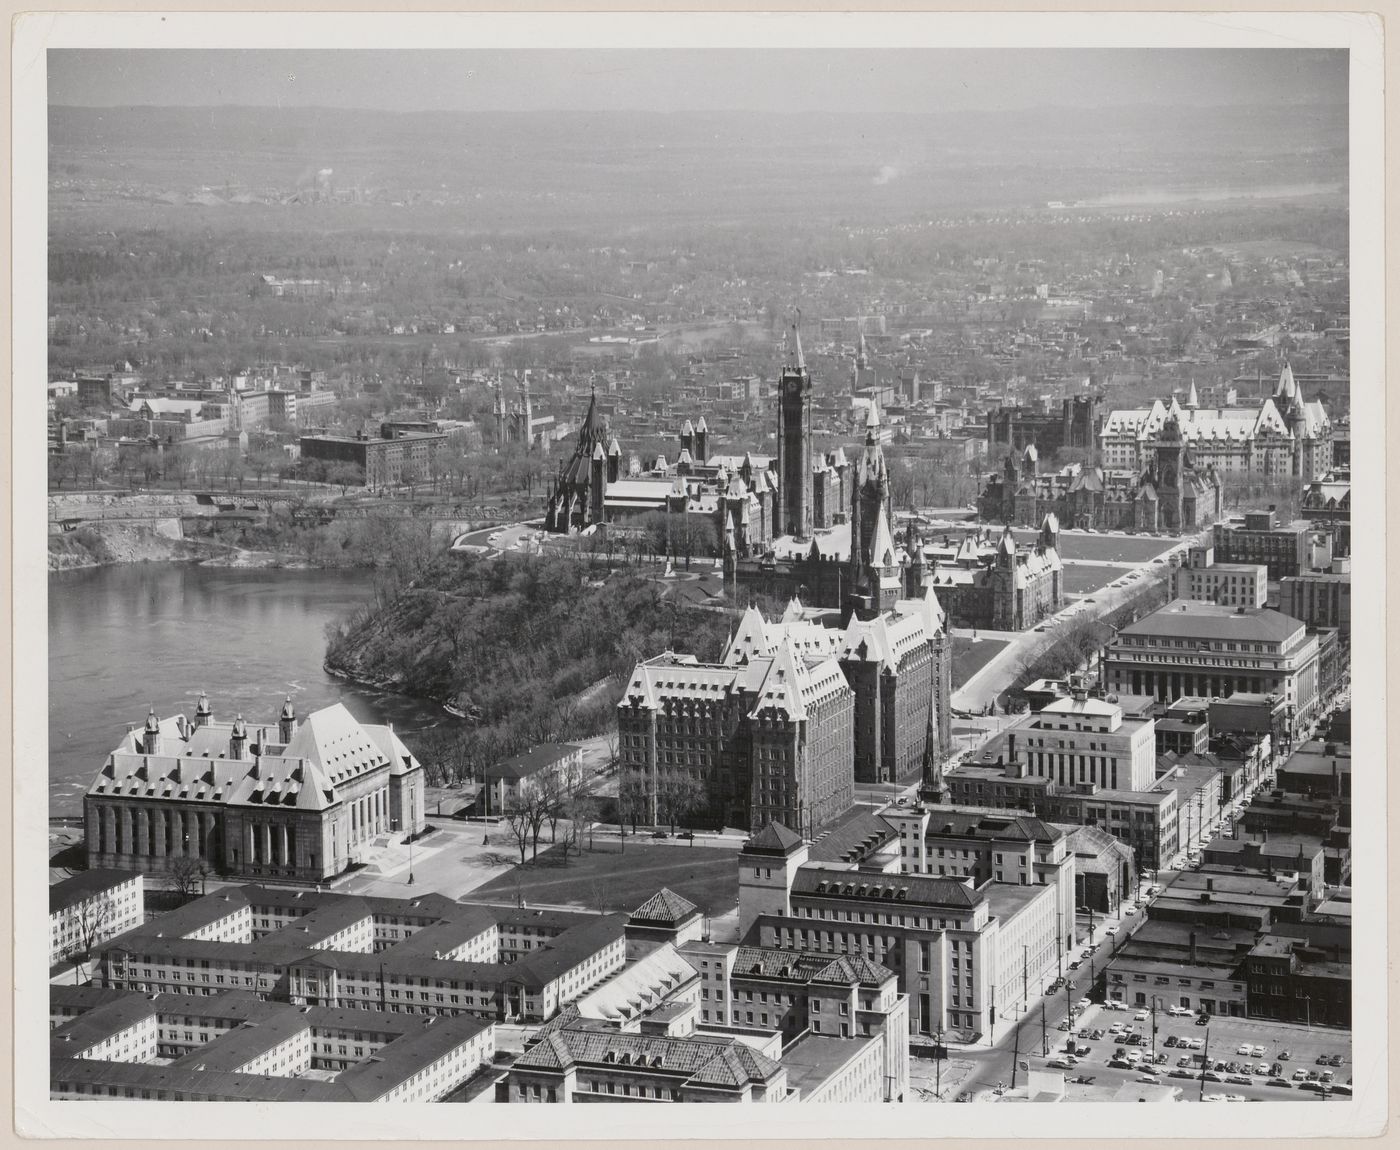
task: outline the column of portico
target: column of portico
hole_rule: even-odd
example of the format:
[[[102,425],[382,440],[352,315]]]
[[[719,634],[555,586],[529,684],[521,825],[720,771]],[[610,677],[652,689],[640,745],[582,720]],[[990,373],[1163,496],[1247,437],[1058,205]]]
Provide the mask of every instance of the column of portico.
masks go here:
[[[262,839],[262,856],[263,862],[269,864],[273,861],[272,854],[272,840],[271,827],[270,823],[265,822],[261,825]]]
[[[257,861],[256,854],[256,838],[253,826],[251,822],[245,822],[244,826],[245,838],[245,863],[251,865]]]
[[[133,820],[134,834],[133,854],[144,857],[152,857],[154,853],[151,841],[151,814],[145,807],[140,807],[135,810]]]
[[[291,861],[289,849],[289,838],[287,825],[284,823],[279,826],[280,834],[280,855],[279,862],[283,865],[289,865]]]
[[[151,815],[154,831],[154,854],[156,858],[163,859],[167,853],[167,812],[162,808],[157,808]]]
[[[118,825],[120,832],[118,836],[118,853],[125,854],[134,854],[132,810],[128,805],[122,805],[118,817]]]

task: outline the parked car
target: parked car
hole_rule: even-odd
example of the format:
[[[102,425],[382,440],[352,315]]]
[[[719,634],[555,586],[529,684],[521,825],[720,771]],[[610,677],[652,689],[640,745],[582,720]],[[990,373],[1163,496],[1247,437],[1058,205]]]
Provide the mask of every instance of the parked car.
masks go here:
[[[1353,1089],[1351,1085],[1347,1084],[1340,1084],[1333,1086],[1332,1091],[1335,1094],[1350,1097],[1353,1095]]]
[[[1316,1065],[1330,1065],[1330,1056],[1326,1054],[1320,1054],[1316,1060]]]
[[[1196,1018],[1195,1025],[1200,1026],[1208,1026],[1210,1020],[1208,1015],[1201,1015]]]
[[[665,839],[669,838],[668,832],[660,830],[652,832],[650,837],[653,839]]]
[[[1134,1021],[1147,1021],[1149,1017],[1148,1011],[1140,1010],[1134,1015]]]
[[[1168,1006],[1167,1013],[1174,1017],[1189,1017],[1191,1013],[1190,1009],[1185,1006]]]
[[[690,831],[683,831],[676,834],[678,839],[690,841],[695,839],[695,834]]]
[[[1134,1069],[1133,1064],[1121,1058],[1114,1058],[1109,1060],[1108,1065],[1110,1068],[1123,1069]]]
[[[1202,1080],[1212,1082],[1221,1082],[1222,1080],[1221,1076],[1213,1071],[1206,1071],[1201,1076]]]
[[[1281,1062],[1291,1060],[1291,1052],[1287,1050],[1281,1050],[1278,1055],[1278,1060]]]
[[[1168,1035],[1164,1041],[1164,1046],[1169,1048],[1178,1046],[1178,1038],[1174,1035]]]
[[[1341,1055],[1332,1055],[1329,1060],[1328,1064],[1333,1067],[1337,1067],[1338,1068],[1342,1066],[1344,1060]]]
[[[1180,1079],[1193,1079],[1194,1075],[1191,1071],[1183,1069],[1175,1069],[1169,1072],[1169,1077]]]
[[[1069,970],[1074,971],[1078,970],[1082,964],[1079,960],[1073,961],[1069,964]]]
[[[1326,1089],[1320,1082],[1312,1081],[1304,1081],[1299,1084],[1299,1089],[1321,1094],[1326,1093]]]
[[[1147,1070],[1140,1074],[1135,1081],[1142,1083],[1151,1083],[1155,1084],[1158,1080],[1157,1076],[1151,1068],[1147,1068]]]
[[[1117,928],[1113,926],[1109,926],[1103,930],[1103,934],[1110,937],[1116,935],[1117,931]]]
[[[1302,1069],[1297,1069],[1292,1076],[1292,1080],[1296,1082],[1301,1082],[1307,1080],[1307,1072]]]
[[[1062,1056],[1058,1056],[1050,1059],[1046,1065],[1051,1068],[1062,1069],[1070,1069],[1072,1065],[1068,1059]]]
[[[1247,1043],[1240,1046],[1237,1050],[1237,1054],[1242,1055],[1250,1055],[1253,1053],[1253,1049],[1251,1045]]]
[[[1292,1084],[1287,1080],[1281,1077],[1273,1077],[1268,1080],[1266,1085],[1273,1087],[1286,1088],[1292,1088]]]

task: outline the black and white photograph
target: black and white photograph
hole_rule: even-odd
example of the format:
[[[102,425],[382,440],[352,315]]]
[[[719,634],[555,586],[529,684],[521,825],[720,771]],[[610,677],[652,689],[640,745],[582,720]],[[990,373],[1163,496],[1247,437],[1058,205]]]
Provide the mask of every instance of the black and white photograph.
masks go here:
[[[171,1137],[165,1103],[221,1102],[203,1136],[292,1137],[741,1137],[1061,1134],[1124,1113],[1123,1135],[1378,1132],[1385,1110],[1384,332],[1380,25],[1358,16],[1135,17],[1093,24],[1045,13],[1010,17],[791,16],[433,17],[75,17],[17,31],[14,329],[15,845],[19,1129],[48,1137]],[[789,1103],[744,1119],[540,1109],[575,1104]],[[48,885],[48,952],[39,953],[39,885]]]

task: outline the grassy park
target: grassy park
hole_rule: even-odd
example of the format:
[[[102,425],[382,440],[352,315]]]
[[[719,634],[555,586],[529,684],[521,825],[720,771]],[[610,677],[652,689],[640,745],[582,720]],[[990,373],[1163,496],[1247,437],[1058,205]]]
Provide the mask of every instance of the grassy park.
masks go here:
[[[953,645],[952,684],[955,689],[964,684],[984,666],[994,658],[1007,644],[1007,640],[991,639],[979,639],[975,641],[966,637],[954,635],[952,639]]]
[[[678,839],[662,843],[629,834],[624,845],[613,829],[596,833],[591,850],[585,838],[582,854],[570,854],[565,861],[563,845],[542,852],[535,863],[517,867],[471,892],[472,897],[515,899],[518,895],[530,904],[565,905],[611,912],[632,911],[664,885],[689,899],[708,915],[717,916],[734,909],[738,895],[736,845],[706,846],[702,837],[692,846]]]

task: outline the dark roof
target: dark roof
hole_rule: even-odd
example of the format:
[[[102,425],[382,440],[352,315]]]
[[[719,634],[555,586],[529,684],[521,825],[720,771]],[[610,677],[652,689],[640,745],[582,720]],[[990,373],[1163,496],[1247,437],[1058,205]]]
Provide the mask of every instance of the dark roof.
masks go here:
[[[804,867],[795,875],[792,893],[855,900],[886,905],[915,905],[964,909],[976,906],[983,898],[964,883],[952,878],[924,875],[902,875]]]
[[[1207,637],[1211,640],[1236,640],[1281,642],[1306,629],[1302,622],[1267,608],[1238,608],[1201,601],[1177,600],[1121,629],[1118,636],[1136,636],[1182,638]]]
[[[877,815],[868,811],[864,811],[837,826],[818,835],[809,847],[809,857],[812,861],[837,862],[860,862],[882,846],[897,839],[897,831]]]
[[[755,853],[772,854],[785,856],[803,844],[801,837],[779,822],[771,822],[748,839],[743,849],[747,853]]]
[[[545,743],[486,768],[485,774],[488,779],[518,779],[532,776],[550,767],[580,750],[577,745],[564,743]]]
[[[691,919],[700,913],[699,908],[687,899],[668,888],[664,887],[646,901],[629,916],[629,923],[662,923],[668,925],[675,925]]]
[[[49,887],[50,915],[122,884],[141,877],[140,873],[107,869],[94,869],[78,873]]]

